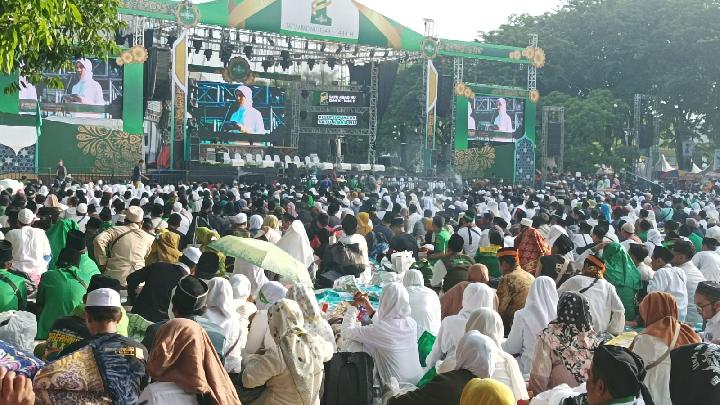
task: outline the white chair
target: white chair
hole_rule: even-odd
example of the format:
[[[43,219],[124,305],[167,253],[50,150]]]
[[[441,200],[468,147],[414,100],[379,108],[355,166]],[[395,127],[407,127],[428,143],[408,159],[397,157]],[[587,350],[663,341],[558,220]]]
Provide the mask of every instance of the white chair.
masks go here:
[[[369,171],[372,169],[372,165],[368,164],[359,164],[358,166],[358,170],[361,171]]]
[[[253,162],[253,158],[252,154],[248,153],[245,154],[245,159],[247,163]]]
[[[233,158],[234,160],[238,160],[238,159],[242,160],[242,158],[240,154],[240,153],[235,152]]]
[[[338,164],[339,171],[348,171],[352,170],[352,165],[348,163],[342,163]]]
[[[293,161],[297,166],[298,168],[305,167],[305,165],[301,160],[299,156],[294,156]]]
[[[317,155],[313,155],[311,158],[314,165],[319,165],[322,163]]]
[[[255,161],[259,163],[263,161],[262,155],[260,154],[256,154],[255,157]]]
[[[318,163],[319,166],[321,170],[332,170],[334,166],[332,163],[326,162],[322,162],[324,163]]]
[[[311,167],[315,165],[313,165],[310,157],[308,156],[306,156],[304,160],[306,167],[311,168]]]
[[[284,162],[286,166],[286,167],[293,162],[290,156],[288,155],[284,155]]]
[[[386,169],[387,168],[383,165],[377,164],[372,167],[372,169],[373,171],[378,172],[384,172]]]
[[[232,160],[232,166],[235,167],[242,167],[245,165],[245,161],[242,159],[240,158],[236,158]]]
[[[276,163],[281,163],[281,159],[280,159],[279,155],[274,155],[273,157],[273,161]]]

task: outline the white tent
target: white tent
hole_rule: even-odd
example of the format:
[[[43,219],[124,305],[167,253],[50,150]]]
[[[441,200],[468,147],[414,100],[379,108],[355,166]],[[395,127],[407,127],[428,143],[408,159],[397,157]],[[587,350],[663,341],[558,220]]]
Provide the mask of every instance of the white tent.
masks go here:
[[[675,170],[668,162],[664,154],[661,154],[660,159],[654,168],[658,171],[665,172],[667,172]]]
[[[693,163],[692,168],[690,172],[690,173],[697,174],[702,172],[702,168],[701,170],[695,163]]]

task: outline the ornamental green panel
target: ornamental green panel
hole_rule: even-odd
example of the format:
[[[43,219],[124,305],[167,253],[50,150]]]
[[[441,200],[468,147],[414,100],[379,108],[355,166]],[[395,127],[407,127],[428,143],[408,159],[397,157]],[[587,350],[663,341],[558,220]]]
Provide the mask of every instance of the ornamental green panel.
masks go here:
[[[15,91],[10,94],[6,94],[4,91],[5,88],[14,82],[17,82],[18,78],[17,74],[12,75],[0,75],[0,112],[10,113],[17,114],[19,111],[19,93]]]
[[[144,121],[143,102],[144,76],[144,64],[138,63],[132,63],[124,65],[123,82],[123,130],[129,134],[142,135],[144,132],[143,119]]]

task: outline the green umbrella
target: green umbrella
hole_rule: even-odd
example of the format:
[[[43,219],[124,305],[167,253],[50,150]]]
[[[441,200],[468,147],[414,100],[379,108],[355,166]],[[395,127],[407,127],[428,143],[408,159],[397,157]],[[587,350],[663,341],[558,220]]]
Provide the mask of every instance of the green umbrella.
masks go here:
[[[274,244],[264,241],[255,239],[238,237],[229,235],[231,236],[225,236],[209,244],[210,247],[229,256],[242,260],[283,277],[304,284],[313,285],[308,272],[304,265]]]

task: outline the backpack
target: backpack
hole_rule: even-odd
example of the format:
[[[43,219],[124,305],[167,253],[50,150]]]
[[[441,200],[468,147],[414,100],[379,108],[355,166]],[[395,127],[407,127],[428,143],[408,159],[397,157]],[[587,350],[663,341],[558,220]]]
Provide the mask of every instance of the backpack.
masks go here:
[[[340,242],[336,242],[325,249],[321,265],[321,273],[329,271],[336,271],[344,275],[350,275],[357,276],[365,271],[364,258],[358,243],[350,244],[344,244]]]
[[[324,370],[324,387],[321,405],[373,405],[373,373],[374,365],[372,357],[368,354],[363,352],[339,352],[334,354],[331,360],[325,363]]]
[[[446,275],[443,282],[443,292],[447,292],[451,288],[460,282],[468,280],[469,269],[474,263],[470,257],[459,254],[449,257],[445,257],[441,259],[447,271]]]

